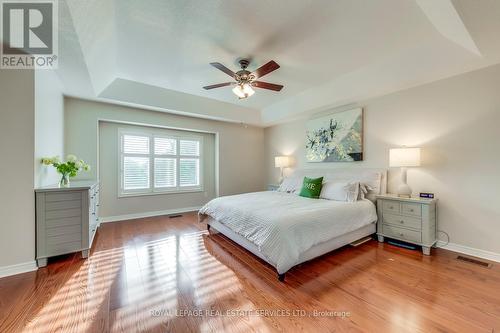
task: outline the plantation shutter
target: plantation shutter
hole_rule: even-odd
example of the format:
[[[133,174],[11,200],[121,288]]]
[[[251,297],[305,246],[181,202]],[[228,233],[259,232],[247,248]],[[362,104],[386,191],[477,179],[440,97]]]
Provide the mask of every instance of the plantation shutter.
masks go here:
[[[200,171],[199,169],[200,141],[196,140],[180,140],[179,143],[180,148],[179,150],[179,154],[181,157],[179,161],[179,181],[181,187],[195,187],[200,185],[199,176]]]
[[[175,188],[177,184],[176,167],[177,165],[175,156],[177,151],[177,141],[175,138],[161,137],[155,137],[154,140],[154,188],[160,189]]]
[[[131,190],[148,189],[150,186],[150,162],[149,155],[149,137],[145,136],[127,135],[123,135],[123,153],[125,154],[123,157],[123,186],[124,190]]]
[[[154,141],[155,143],[154,151],[155,155],[176,155],[176,139],[172,138],[159,137],[155,137]]]
[[[180,150],[179,154],[183,156],[199,156],[200,151],[199,153],[200,142],[197,140],[180,140]]]
[[[155,188],[159,188],[174,187],[176,186],[176,160],[172,158],[155,158],[154,167],[155,184]]]
[[[199,159],[195,159],[181,158],[179,163],[180,173],[180,186],[188,187],[195,186],[200,186],[199,177]]]
[[[201,159],[202,139],[198,136],[187,136],[178,137],[173,135],[163,134],[155,131],[140,133],[142,132],[127,134],[124,130],[121,134],[121,194],[125,195],[129,194],[169,192],[182,192],[203,189],[201,173],[202,163]]]

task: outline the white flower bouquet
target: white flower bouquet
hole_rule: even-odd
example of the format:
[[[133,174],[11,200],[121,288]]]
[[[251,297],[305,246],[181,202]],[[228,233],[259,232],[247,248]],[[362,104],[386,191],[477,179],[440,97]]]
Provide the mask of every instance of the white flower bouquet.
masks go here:
[[[58,156],[53,157],[49,158],[42,158],[41,163],[48,166],[53,165],[62,176],[61,180],[59,184],[66,187],[69,186],[69,182],[70,178],[77,176],[78,173],[82,171],[90,171],[90,166],[82,160],[78,160],[77,156],[69,154],[66,159],[66,162],[63,163]]]

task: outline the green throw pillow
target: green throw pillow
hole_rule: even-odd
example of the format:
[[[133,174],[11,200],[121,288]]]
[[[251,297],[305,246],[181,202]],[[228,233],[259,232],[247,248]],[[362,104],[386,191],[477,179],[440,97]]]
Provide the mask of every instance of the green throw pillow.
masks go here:
[[[314,198],[316,199],[319,198],[322,187],[322,185],[323,177],[317,178],[312,178],[304,177],[303,184],[299,195],[303,197]]]

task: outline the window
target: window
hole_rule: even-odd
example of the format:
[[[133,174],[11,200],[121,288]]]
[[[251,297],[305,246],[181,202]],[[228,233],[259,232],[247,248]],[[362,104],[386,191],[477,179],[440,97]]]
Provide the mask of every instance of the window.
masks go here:
[[[148,194],[166,192],[178,192],[202,190],[201,165],[202,138],[194,135],[178,136],[161,134],[153,130],[149,133],[128,132],[120,129],[120,145],[121,163],[120,182],[121,186],[120,191],[121,195]]]

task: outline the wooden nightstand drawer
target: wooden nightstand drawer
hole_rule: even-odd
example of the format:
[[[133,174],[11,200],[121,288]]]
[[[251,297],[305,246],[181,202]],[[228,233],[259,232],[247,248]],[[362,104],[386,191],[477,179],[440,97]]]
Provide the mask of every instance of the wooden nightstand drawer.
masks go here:
[[[384,234],[388,237],[393,237],[398,239],[407,240],[407,241],[420,243],[421,241],[421,232],[419,231],[415,231],[384,224],[383,226],[383,230]]]
[[[422,213],[422,207],[420,204],[408,203],[401,203],[401,212],[402,214],[416,216],[421,217]]]
[[[389,214],[390,213],[384,213],[383,216],[383,222],[384,224],[388,224],[411,228],[419,230],[421,230],[422,226],[422,223],[420,218],[406,216]]]
[[[400,212],[400,203],[395,201],[388,200],[384,200],[383,203],[383,210],[386,212],[394,213],[399,214]]]

